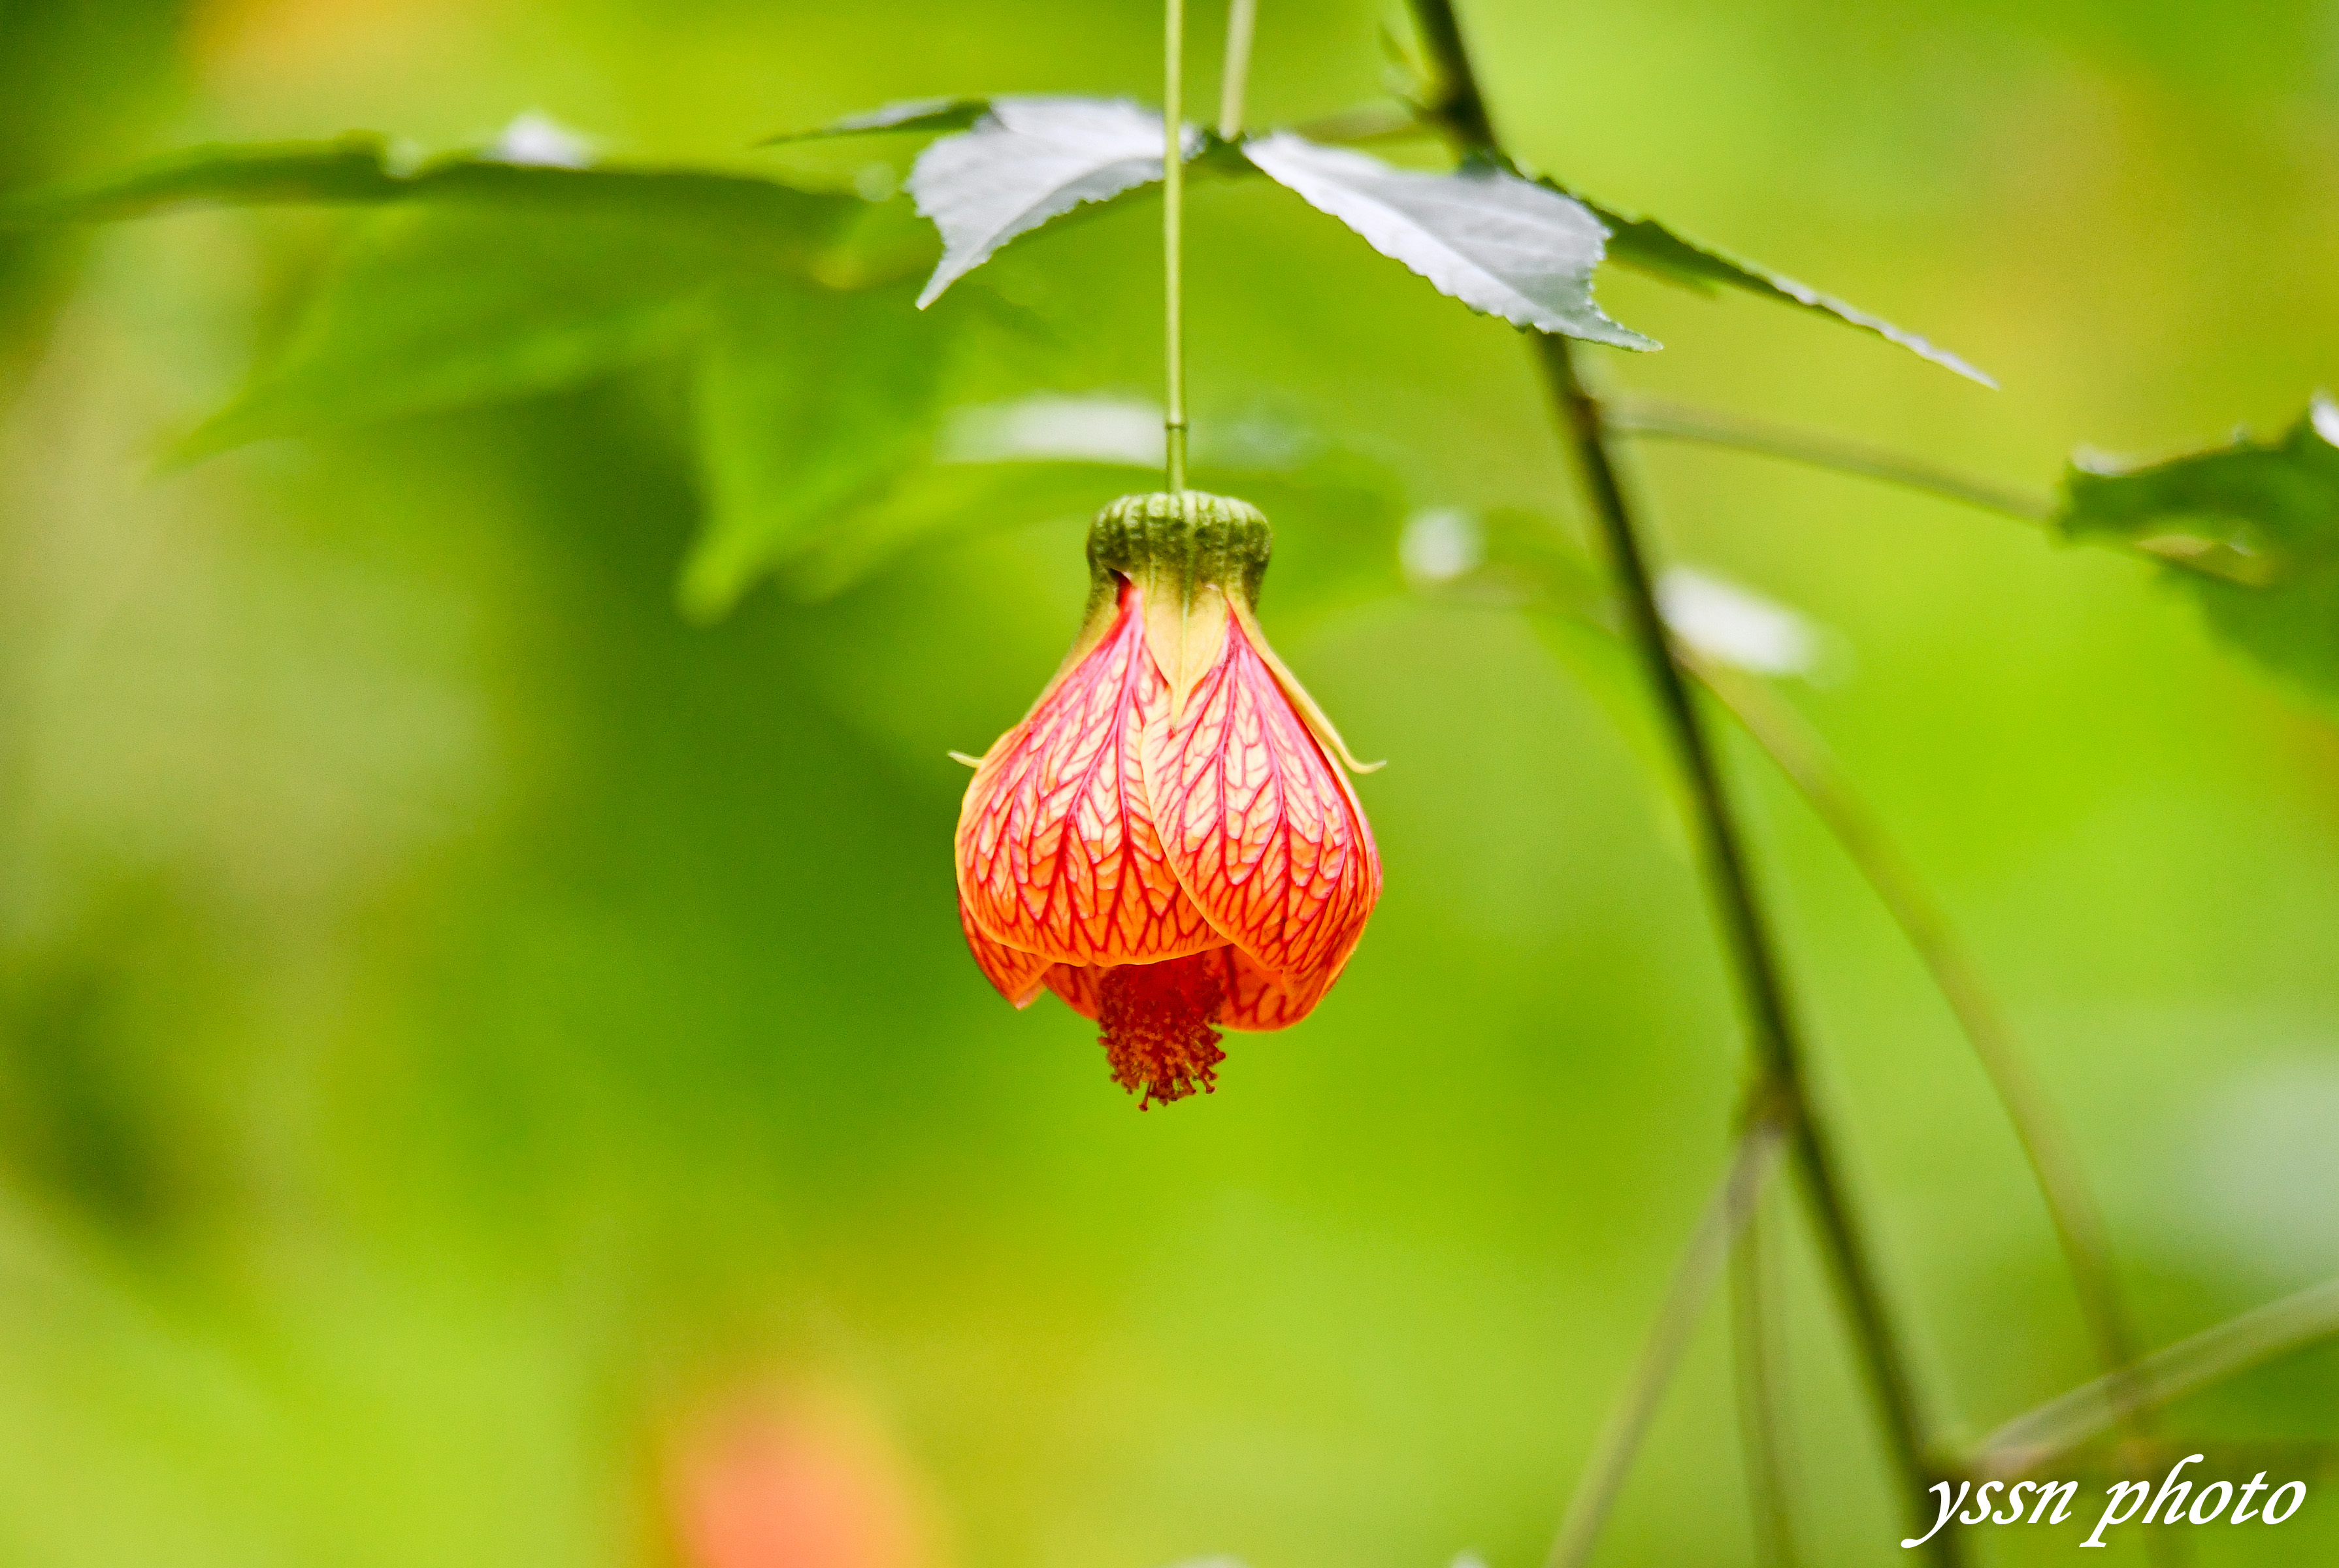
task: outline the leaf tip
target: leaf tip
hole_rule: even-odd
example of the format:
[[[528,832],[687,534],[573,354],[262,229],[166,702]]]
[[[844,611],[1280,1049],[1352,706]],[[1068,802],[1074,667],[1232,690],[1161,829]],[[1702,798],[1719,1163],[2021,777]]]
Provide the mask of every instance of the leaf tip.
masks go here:
[[[1988,390],[1994,391],[2003,390],[2001,385],[1995,377],[1955,354],[1927,345],[1926,349],[1919,350],[1921,356]]]
[[[1565,335],[1635,352],[1659,352],[1664,348],[1662,342],[1614,321],[1602,313],[1600,330],[1585,331],[1579,328],[1565,330]]]

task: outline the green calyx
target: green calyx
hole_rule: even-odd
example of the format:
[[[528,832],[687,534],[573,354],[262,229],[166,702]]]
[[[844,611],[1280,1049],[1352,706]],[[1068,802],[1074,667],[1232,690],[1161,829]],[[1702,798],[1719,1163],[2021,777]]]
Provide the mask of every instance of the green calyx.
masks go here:
[[[1108,505],[1091,526],[1087,547],[1095,596],[1109,592],[1114,574],[1149,585],[1168,585],[1187,603],[1205,586],[1216,585],[1228,594],[1240,593],[1245,606],[1254,608],[1272,550],[1272,529],[1264,515],[1246,501],[1190,490],[1126,496]]]

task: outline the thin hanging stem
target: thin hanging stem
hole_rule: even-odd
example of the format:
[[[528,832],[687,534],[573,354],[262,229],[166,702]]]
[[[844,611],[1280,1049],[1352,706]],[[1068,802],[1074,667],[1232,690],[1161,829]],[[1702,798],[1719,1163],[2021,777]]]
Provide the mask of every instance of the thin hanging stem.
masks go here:
[[[1168,489],[1176,494],[1187,488],[1187,439],[1182,320],[1183,76],[1184,0],[1165,0],[1164,95],[1164,146],[1165,419]]]
[[[1545,1568],[1580,1568],[1589,1558],[1736,1238],[1751,1217],[1788,1140],[1788,1131],[1774,1105],[1766,1105],[1746,1123],[1723,1180],[1707,1206],[1682,1257],[1628,1381],[1607,1418],[1567,1509]]]
[[[2136,1365],[2141,1349],[2112,1258],[2108,1232],[2069,1138],[2040,1088],[1993,992],[1920,878],[1844,775],[1824,743],[1793,708],[1762,682],[1705,658],[1683,654],[1688,667],[1781,770],[1860,871],[1929,972],[1994,1089],[2027,1159],[2066,1259],[2084,1321],[2130,1446],[2140,1461],[2155,1436],[2149,1372]],[[2190,1562],[2190,1549],[2182,1537],[2153,1536],[2147,1543],[2157,1562]]]
[[[1561,433],[1576,458],[1622,592],[1632,642],[1646,671],[1693,799],[1703,865],[1762,1074],[1793,1107],[1795,1162],[1856,1343],[1859,1346],[1911,1517],[1934,1473],[1929,1437],[1900,1328],[1887,1305],[1865,1233],[1851,1208],[1832,1141],[1805,1082],[1802,1051],[1772,935],[1756,893],[1742,835],[1702,719],[1672,651],[1630,501],[1613,459],[1598,405],[1584,386],[1564,338],[1541,337],[1535,344]],[[1466,149],[1503,157],[1450,0],[1411,0],[1440,81],[1439,113],[1452,137]],[[1926,1549],[1939,1568],[1953,1568],[1964,1559],[1963,1542],[1953,1531],[1935,1533]]]
[[[1245,102],[1258,0],[1230,0],[1222,66],[1218,135],[1225,141],[1234,141],[1243,130]]]
[[[1927,968],[1957,1020],[2008,1113],[2064,1250],[2097,1356],[2110,1373],[2135,1361],[2140,1348],[2110,1257],[2107,1229],[2067,1134],[2035,1079],[1991,991],[1920,878],[1801,715],[1763,684],[1704,658],[1691,657],[1691,668],[1781,771],[1851,859]]]
[[[1792,1568],[1797,1559],[1793,1543],[1789,1417],[1781,1313],[1783,1295],[1774,1268],[1779,1256],[1760,1205],[1749,1217],[1732,1258],[1732,1294],[1738,1406],[1758,1561],[1766,1568]]]

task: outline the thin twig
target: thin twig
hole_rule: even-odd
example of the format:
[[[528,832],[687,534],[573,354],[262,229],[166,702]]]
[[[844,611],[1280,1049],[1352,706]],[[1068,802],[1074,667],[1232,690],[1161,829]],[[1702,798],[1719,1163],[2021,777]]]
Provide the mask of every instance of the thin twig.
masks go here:
[[[2146,1356],[2134,1369],[2151,1405],[2162,1405],[2324,1339],[2339,1336],[2339,1279],[2333,1279],[2253,1310]],[[2117,1376],[2098,1378],[1999,1427],[1981,1443],[1970,1467],[1978,1473],[2004,1477],[2029,1473],[2053,1462],[2114,1427],[2137,1394],[2133,1383]]]
[[[1792,1568],[1797,1559],[1793,1540],[1791,1433],[1781,1334],[1782,1297],[1773,1274],[1779,1253],[1766,1234],[1770,1228],[1759,1206],[1747,1221],[1733,1252],[1732,1290],[1738,1408],[1757,1559],[1766,1568]]]
[[[2138,1456],[2155,1446],[2146,1375],[2134,1366],[2140,1350],[2110,1257],[2107,1232],[2066,1133],[2035,1081],[1991,991],[1923,883],[1851,785],[1817,733],[1765,685],[1687,648],[1675,639],[1675,655],[1736,720],[1809,804],[1879,897],[1931,975],[1992,1083],[2022,1146],[2069,1267],[2091,1341],[2107,1376],[2124,1376],[2128,1384],[2123,1425]],[[1608,617],[1583,606],[1536,604],[1554,618],[1614,639],[1619,635]],[[2152,1550],[2175,1561],[2190,1560],[2181,1537],[2166,1547],[2155,1536]],[[1759,1525],[1768,1506],[1758,1473],[1754,1500]],[[1750,1425],[1750,1459],[1762,1464],[1752,1443],[1763,1435]],[[1753,1400],[1756,1391],[1742,1385],[1742,1404]],[[1741,1348],[1752,1344],[1742,1323]]]
[[[2038,1084],[1994,994],[1917,872],[1857,793],[1817,732],[1765,684],[1712,660],[1692,655],[1677,646],[1677,654],[1780,769],[1852,861],[1928,970],[1994,1089],[2025,1156],[2066,1259],[2097,1358],[2118,1395],[2121,1425],[2138,1449],[2153,1439],[2149,1378],[2136,1364],[2141,1349],[2112,1258],[2108,1231],[2068,1133]],[[2183,1538],[2155,1536],[2150,1543],[2156,1558],[2176,1563],[2191,1559]]]
[[[1995,1089],[2027,1158],[2064,1251],[2098,1357],[2109,1371],[2134,1362],[2140,1349],[2111,1261],[2107,1229],[2067,1134],[2033,1075],[1991,991],[1917,873],[1852,787],[1822,741],[1791,706],[1762,683],[1712,660],[1690,656],[1691,668],[1781,770],[1844,849],[1925,965]]]
[[[1900,1332],[1886,1306],[1867,1241],[1852,1212],[1831,1141],[1811,1104],[1799,1036],[1787,1002],[1781,971],[1713,751],[1673,655],[1623,486],[1606,448],[1596,404],[1578,380],[1566,340],[1546,336],[1536,343],[1559,409],[1590,482],[1626,614],[1628,640],[1641,653],[1690,786],[1707,873],[1758,1058],[1800,1108],[1796,1159],[1824,1249],[1841,1295],[1912,1509],[1932,1475],[1929,1442]],[[1954,1533],[1941,1531],[1929,1545],[1944,1568],[1961,1554]]]
[[[1587,1561],[1679,1364],[1734,1241],[1751,1217],[1788,1140],[1788,1131],[1776,1112],[1767,1108],[1746,1120],[1724,1178],[1704,1210],[1678,1264],[1629,1379],[1607,1418],[1574,1494],[1545,1568],[1579,1568]]]
[[[1610,429],[1639,435],[1680,439],[1767,456],[1896,484],[1987,509],[2024,523],[2045,524],[2057,510],[2051,498],[2007,488],[1876,446],[1754,419],[1637,396],[1604,398],[1604,408]]]
[[[2060,510],[2050,497],[2022,491],[1867,443],[1715,410],[1636,396],[1604,398],[1603,411],[1609,429],[1637,435],[1683,440],[1792,461],[1838,473],[1879,480],[1978,508],[2028,524],[2051,528]],[[2285,570],[2279,555],[2239,553],[2216,540],[2179,534],[2156,538],[2122,540],[2089,535],[2088,542],[2212,580],[2265,588]]]
[[[1831,1139],[1804,1080],[1801,1048],[1788,1003],[1781,969],[1712,747],[1673,654],[1629,502],[1610,452],[1600,409],[1579,378],[1567,340],[1546,335],[1535,342],[1564,438],[1577,458],[1624,600],[1631,640],[1645,666],[1693,799],[1704,865],[1763,1078],[1790,1098],[1795,1110],[1794,1148],[1799,1172],[1878,1405],[1911,1518],[1932,1474],[1929,1433],[1899,1329],[1884,1300],[1866,1238],[1850,1208]],[[1439,115],[1463,149],[1503,157],[1450,0],[1412,0],[1423,37],[1440,79]],[[1962,1562],[1962,1541],[1954,1531],[1935,1533],[1927,1549],[1940,1568]]]
[[[1231,142],[1241,133],[1258,0],[1231,0],[1222,61],[1220,104],[1218,130],[1220,138]]]

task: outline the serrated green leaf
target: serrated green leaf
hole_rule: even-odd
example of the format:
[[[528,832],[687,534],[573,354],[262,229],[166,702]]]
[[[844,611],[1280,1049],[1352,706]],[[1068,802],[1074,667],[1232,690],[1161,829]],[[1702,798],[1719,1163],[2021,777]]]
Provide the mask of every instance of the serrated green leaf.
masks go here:
[[[1592,300],[1592,277],[1603,256],[1605,234],[1597,218],[1572,198],[1482,162],[1446,175],[1399,170],[1352,150],[1320,146],[1286,131],[1243,144],[1249,162],[1314,206],[1344,222],[1374,247],[1471,308],[1527,328],[1643,351],[1660,345],[1609,319]]]
[[[1584,205],[1609,232],[1606,260],[1701,293],[1723,286],[1811,311],[1872,334],[1979,383],[1995,388],[1996,380],[1966,360],[1892,323],[1758,263],[1687,236],[1658,220],[1601,202],[1561,181],[1523,171],[1535,182]],[[1363,104],[1300,128],[1311,142],[1338,143],[1386,140],[1406,134],[1437,134],[1437,127],[1421,118],[1409,93],[1400,92],[1400,102]]]
[[[698,364],[694,409],[708,515],[684,569],[679,593],[686,611],[702,619],[721,616],[762,576],[822,541],[825,528],[863,509],[930,457],[939,415],[937,399],[942,358],[932,324],[919,320],[905,286],[843,293],[806,284],[727,290]]]
[[[2057,527],[2072,538],[2107,537],[2128,542],[2170,558],[2172,580],[2195,596],[2213,630],[2269,668],[2305,686],[2325,700],[2339,699],[2339,405],[2321,395],[2282,439],[2264,442],[2243,436],[2223,448],[2123,468],[2092,458],[2077,459],[2068,470]]]
[[[1694,240],[1656,220],[1600,203],[1554,181],[1544,178],[1537,182],[1584,203],[1609,231],[1608,259],[1675,284],[1704,291],[1722,285],[1809,311],[1879,337],[1981,385],[1996,389],[1995,380],[1966,360],[1886,321],[1765,267]]]
[[[1166,141],[1161,118],[1130,103],[1064,97],[1004,97],[995,99],[972,130],[935,142],[918,157],[906,185],[920,212],[933,221],[943,238],[944,255],[919,299],[922,310],[1007,242],[1085,203],[1100,202],[1162,177]],[[1189,126],[1181,137],[1184,155],[1190,157],[1203,147],[1202,138]]]
[[[2268,580],[2284,573],[2291,557],[2310,558],[2339,548],[2339,405],[2319,395],[2304,416],[2278,440],[2261,442],[2243,434],[2223,447],[2146,464],[2125,465],[2096,455],[2081,455],[2068,468],[2057,526],[2073,537],[2106,537],[2130,543],[2184,542],[2186,553],[2215,547],[2266,559]]]
[[[358,133],[330,142],[196,148],[101,180],[0,195],[0,228],[128,218],[189,206],[389,202],[421,199],[584,208],[605,206],[725,222],[742,238],[802,243],[817,211],[833,219],[851,209],[844,199],[797,191],[767,178],[704,170],[606,165],[576,170],[465,155],[405,167],[379,135]],[[1137,153],[1141,163],[1111,173],[1086,167],[1060,143],[1078,135],[1050,106],[1084,106],[1113,124],[1112,138],[1129,136],[1132,115],[1150,124],[1151,117],[1130,104],[1079,99],[958,97],[893,104],[774,142],[858,133],[946,131],[1010,121],[1036,129],[1025,142],[990,140],[982,152],[1002,152],[1021,173],[1021,204],[1002,190],[981,202],[966,192],[962,223],[958,196],[943,197],[962,233],[937,271],[935,294],[1009,241],[1082,203],[1109,201],[1158,179],[1160,160],[1150,133]],[[1608,259],[1685,287],[1730,287],[1817,313],[1884,339],[1987,386],[1996,383],[1969,362],[1891,323],[1765,267],[1688,237],[1659,222],[1595,202],[1555,181],[1541,180],[1549,189],[1583,204],[1609,229]],[[1187,154],[1222,173],[1250,168],[1238,150],[1189,127]],[[1386,135],[1406,127],[1406,116],[1377,113],[1362,126],[1346,131],[1327,121],[1326,141]],[[1072,189],[1059,191],[1036,167],[1050,146]],[[942,162],[975,161],[963,146]]]
[[[974,124],[991,107],[992,99],[978,96],[940,96],[903,101],[843,117],[821,126],[777,133],[757,144],[770,145],[862,134],[921,133],[963,130]]]
[[[726,235],[606,213],[416,208],[383,212],[362,228],[330,271],[281,356],[229,407],[177,444],[172,459],[187,462],[257,439],[309,434],[378,419],[531,395],[587,380],[675,348],[698,328],[708,292],[720,282],[762,267]]]

